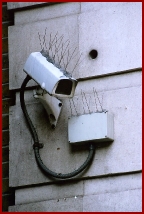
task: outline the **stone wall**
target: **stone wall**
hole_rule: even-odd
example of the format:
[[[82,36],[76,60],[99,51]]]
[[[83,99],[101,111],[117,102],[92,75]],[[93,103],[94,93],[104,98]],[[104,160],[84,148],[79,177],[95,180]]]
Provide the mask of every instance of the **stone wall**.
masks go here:
[[[41,6],[37,3],[34,8],[26,3],[8,3],[8,8],[14,11],[16,25],[9,27],[9,44],[10,88],[16,95],[16,102],[14,106],[10,107],[10,168],[9,173],[10,179],[9,186],[15,189],[15,206],[10,206],[8,211],[141,211],[141,161],[141,66],[141,3],[75,3],[47,4],[43,2]],[[45,165],[54,171],[61,173],[67,173],[72,171],[79,167],[84,161],[88,152],[84,145],[80,148],[72,147],[68,144],[68,116],[88,113],[93,113],[104,108],[114,115],[114,141],[105,147],[96,148],[94,159],[90,167],[78,176],[68,181],[58,181],[51,178],[42,173],[35,160],[33,148],[33,140],[29,131],[20,106],[19,95],[19,91],[22,83],[26,75],[23,71],[24,63],[31,52],[40,51],[43,45],[49,44],[50,35],[64,36],[65,41],[70,40],[69,51],[76,47],[78,51],[76,58],[72,59],[67,70],[72,70],[82,52],[82,61],[73,72],[73,76],[78,79],[78,84],[72,103],[68,100],[64,100],[61,114],[55,130],[52,130],[47,117],[46,112],[41,104],[37,100],[33,98],[33,89],[36,85],[35,81],[31,81],[25,95],[25,99],[29,114],[38,133],[40,142],[44,144],[44,148],[40,150],[41,157]],[[95,97],[94,88],[97,92],[97,97]],[[85,92],[83,98],[81,91]],[[90,53],[94,49],[94,55]],[[84,96],[86,98],[83,103]]]

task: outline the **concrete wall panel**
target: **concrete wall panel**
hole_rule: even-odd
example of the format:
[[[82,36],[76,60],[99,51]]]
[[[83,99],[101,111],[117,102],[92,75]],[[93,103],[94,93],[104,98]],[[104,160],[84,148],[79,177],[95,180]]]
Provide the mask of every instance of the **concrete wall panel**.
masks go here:
[[[83,196],[83,181],[78,181],[80,182],[69,182],[71,183],[66,182],[49,185],[47,185],[36,187],[33,188],[33,187],[22,189],[16,190],[15,196],[16,194],[15,203],[16,205],[20,204],[24,204],[42,201],[45,201],[55,199],[59,199],[75,198],[80,197],[78,196]]]
[[[114,9],[116,7],[121,7],[122,5],[124,6],[128,5],[128,2],[82,2],[81,7],[81,11],[82,13],[90,11],[95,11],[95,12],[100,10],[103,9],[112,9],[110,8]],[[140,2],[137,4],[142,5]]]
[[[16,189],[15,196],[16,196],[15,200],[15,204],[17,205],[43,201],[55,199],[60,199],[64,198],[66,199],[72,197],[87,196],[103,194],[109,193],[122,192],[126,191],[131,190],[141,189],[142,185],[141,177],[141,173],[137,173],[135,174],[124,175],[118,176],[108,177],[98,178],[86,180],[75,182],[69,182],[71,183],[65,182],[61,183],[34,187],[25,188],[21,188],[17,190]]]
[[[113,193],[109,193],[97,195],[85,196],[83,199],[83,205],[84,203],[83,211],[86,212],[95,212],[93,211],[102,212],[141,212],[142,210],[142,200],[141,195],[142,197],[142,193],[141,189],[136,189],[138,190],[131,190],[120,192]]]
[[[141,189],[142,185],[142,175],[141,173],[137,173],[135,174],[123,175],[119,176],[107,177],[100,178],[84,181],[84,195],[87,196],[92,195],[96,195],[110,193],[122,192],[130,190]]]
[[[69,15],[80,13],[80,6],[81,4],[77,2],[72,2],[74,3],[68,3],[54,4],[40,8],[36,8],[32,10],[22,11],[17,11],[15,14],[15,25],[20,25],[25,23],[36,22],[44,20],[50,19],[67,16],[71,16]]]
[[[20,8],[32,6],[39,5],[44,3],[46,2],[9,2],[7,5],[8,10],[15,9],[19,9]]]
[[[50,212],[82,212],[83,201],[82,197],[77,197],[79,198],[72,197],[74,198],[69,198],[65,199],[65,198],[59,200],[55,199],[57,200],[42,201],[44,202],[26,204],[22,205],[13,206],[9,207],[9,212]]]
[[[141,67],[142,63],[141,59],[142,55],[141,49],[142,45],[142,39],[141,34],[142,24],[141,11],[142,13],[141,3],[86,3],[82,4],[82,13],[80,14],[79,19],[79,48],[83,55],[83,59],[84,59],[80,65],[79,72],[79,77],[87,77],[107,73],[118,71],[126,70],[134,68]],[[89,52],[94,49],[98,51],[98,55],[96,59],[90,59]]]
[[[86,105],[89,105],[91,112],[95,110],[96,106],[95,101],[91,86],[97,86],[97,92],[103,108],[114,114],[114,142],[107,147],[96,149],[96,153],[92,164],[88,170],[81,176],[87,177],[103,175],[114,173],[127,172],[141,170],[141,76],[139,71],[132,74],[111,77],[111,82],[118,81],[117,89],[112,89],[110,85],[107,82],[110,78],[104,78],[99,83],[98,79],[89,81],[89,92],[85,82],[81,82],[78,86],[76,95],[74,100],[77,113],[71,101],[71,106],[68,100],[65,100],[63,107],[56,129],[52,131],[46,113],[41,105],[42,104],[36,104],[33,97],[30,104],[30,93],[32,98],[32,91],[28,92],[28,112],[36,128],[41,143],[44,143],[44,148],[40,150],[41,157],[45,165],[56,172],[67,173],[72,171],[80,166],[86,159],[88,151],[81,147],[81,150],[72,147],[68,144],[67,127],[67,122],[68,118],[71,114],[71,109],[74,114],[81,112],[83,113],[83,106],[87,114],[89,109],[86,109]],[[10,115],[10,186],[17,186],[47,182],[51,180],[41,173],[36,164],[32,146],[32,139],[24,119],[23,118],[23,114],[19,105],[19,100],[17,97],[17,105],[11,108]],[[86,90],[85,94],[87,98],[87,104],[85,100],[84,106],[80,94],[80,88],[84,91]],[[129,82],[135,77],[137,79],[136,84],[130,87]],[[102,84],[104,88],[107,87],[104,91],[98,90],[98,86]],[[118,87],[122,85],[121,81],[124,82],[124,87]],[[33,173],[33,177],[29,175]],[[99,104],[98,99],[96,102]]]
[[[142,204],[141,191],[142,184],[141,181],[141,173],[132,174],[117,176],[98,178],[81,181],[74,183],[73,182],[69,183],[64,182],[56,185],[48,185],[36,187],[32,187],[21,189],[16,190],[16,206],[10,207],[9,211],[56,211],[71,211],[105,211],[103,212],[112,211],[141,211]],[[53,206],[55,201],[55,207]],[[75,207],[74,209],[73,204]]]

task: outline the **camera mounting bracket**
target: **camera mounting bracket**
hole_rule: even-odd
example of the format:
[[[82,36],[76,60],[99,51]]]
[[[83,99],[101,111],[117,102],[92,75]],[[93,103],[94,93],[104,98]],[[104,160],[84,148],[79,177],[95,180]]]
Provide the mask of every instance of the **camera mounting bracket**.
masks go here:
[[[38,89],[33,91],[34,95],[34,98],[39,99],[40,103],[41,102],[45,109],[48,115],[49,120],[52,128],[55,128],[61,111],[62,107],[62,102],[58,99],[55,97],[51,96],[45,91],[39,87],[40,88],[36,88]]]

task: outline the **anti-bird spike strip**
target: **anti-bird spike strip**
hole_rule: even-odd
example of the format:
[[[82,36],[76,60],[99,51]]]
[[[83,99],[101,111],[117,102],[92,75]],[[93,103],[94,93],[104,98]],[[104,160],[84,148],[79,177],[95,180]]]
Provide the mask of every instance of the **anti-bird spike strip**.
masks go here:
[[[85,98],[88,109],[88,110],[90,114],[90,110],[87,100],[85,93],[83,91],[84,98]]]
[[[95,105],[95,111],[94,108],[92,112],[91,110],[90,106],[91,107],[88,102],[88,100],[84,91],[83,92],[81,88],[81,98],[83,111],[81,112],[82,116],[84,114],[88,114],[86,113],[91,114],[93,111],[93,113],[96,112],[103,112],[104,110],[102,106],[102,103],[101,103],[97,92],[95,88],[93,87],[92,96],[89,93],[90,100],[92,100],[92,97],[93,97]],[[76,108],[74,100],[74,96],[72,100],[71,98],[71,102],[69,99],[70,111],[71,109],[71,115],[73,115],[72,112],[72,103],[74,108],[73,108],[75,111],[77,116],[79,114]],[[97,100],[98,100],[99,106],[102,109],[99,109],[97,104]],[[77,100],[78,102],[78,97]],[[85,109],[86,107],[86,111]]]
[[[65,72],[71,76],[71,75],[76,68],[80,63],[81,54],[79,58],[78,56],[78,49],[76,46],[73,50],[73,47],[70,47],[70,42],[68,38],[65,42],[64,39],[64,35],[58,36],[58,31],[53,37],[51,32],[49,35],[49,42],[46,42],[47,33],[47,29],[46,27],[44,33],[43,37],[38,31],[38,35],[40,43],[41,50],[41,54],[46,57],[48,61],[52,63],[57,67],[62,69],[66,71]],[[72,70],[68,72],[66,70],[71,62],[71,60],[75,58],[76,57],[78,57],[78,59],[74,65]]]

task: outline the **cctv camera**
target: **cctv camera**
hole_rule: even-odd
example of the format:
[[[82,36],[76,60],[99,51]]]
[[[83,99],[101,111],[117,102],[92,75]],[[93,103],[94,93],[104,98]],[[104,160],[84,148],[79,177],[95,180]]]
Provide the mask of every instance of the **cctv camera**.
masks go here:
[[[39,84],[41,88],[51,95],[60,98],[70,98],[74,96],[75,89],[77,85],[77,80],[72,77],[69,73],[63,70],[52,63],[44,56],[43,56],[41,52],[34,52],[30,54],[24,66],[24,69],[23,69],[33,80]]]

